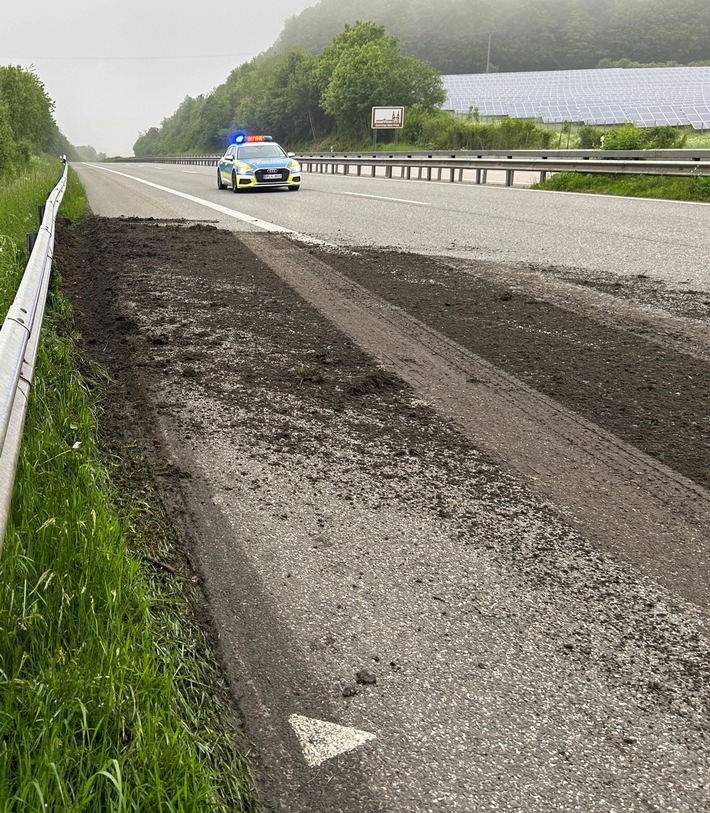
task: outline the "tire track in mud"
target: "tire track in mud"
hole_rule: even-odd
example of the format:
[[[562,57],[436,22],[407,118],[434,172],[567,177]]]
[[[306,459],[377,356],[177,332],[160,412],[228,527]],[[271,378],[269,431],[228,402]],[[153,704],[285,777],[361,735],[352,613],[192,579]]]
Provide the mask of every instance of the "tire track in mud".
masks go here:
[[[705,575],[710,564],[707,529],[710,525],[710,494],[700,486],[466,349],[337,271],[305,249],[282,237],[242,234],[239,240],[315,307],[383,365],[413,386],[422,398],[453,421],[484,450],[525,478],[542,495],[553,502],[575,526],[601,547],[636,563],[649,575],[702,607],[707,607],[710,591]]]

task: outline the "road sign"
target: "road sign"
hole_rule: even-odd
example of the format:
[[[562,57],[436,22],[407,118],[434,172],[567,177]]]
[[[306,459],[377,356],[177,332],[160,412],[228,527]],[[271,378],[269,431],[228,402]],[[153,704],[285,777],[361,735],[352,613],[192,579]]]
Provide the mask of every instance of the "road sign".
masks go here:
[[[371,129],[399,129],[403,127],[404,121],[404,107],[372,107],[372,114]]]

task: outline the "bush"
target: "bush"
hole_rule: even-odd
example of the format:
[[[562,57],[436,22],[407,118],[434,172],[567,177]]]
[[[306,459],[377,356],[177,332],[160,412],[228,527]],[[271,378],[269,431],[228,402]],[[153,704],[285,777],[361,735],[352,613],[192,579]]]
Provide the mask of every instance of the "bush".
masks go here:
[[[582,149],[599,149],[602,145],[601,139],[602,135],[601,131],[596,127],[589,125],[583,125],[578,128],[579,148]]]
[[[606,150],[638,150],[643,149],[641,131],[633,124],[628,123],[617,128],[612,129],[606,132],[604,136],[603,148]]]
[[[640,128],[631,123],[627,123],[622,126],[610,129],[605,134],[603,145],[604,150],[631,150],[654,149],[665,149],[681,147],[685,144],[686,136],[671,126],[659,126],[647,128]]]
[[[650,128],[643,129],[643,137],[644,148],[649,149],[666,149],[684,147],[686,140],[686,136],[671,126],[658,126]]]
[[[474,113],[471,120],[459,119],[449,113],[439,110],[431,111],[413,107],[407,111],[401,138],[407,143],[413,143],[425,149],[438,150],[538,149],[549,148],[554,134],[538,127],[530,120],[502,118],[498,123],[481,124]]]

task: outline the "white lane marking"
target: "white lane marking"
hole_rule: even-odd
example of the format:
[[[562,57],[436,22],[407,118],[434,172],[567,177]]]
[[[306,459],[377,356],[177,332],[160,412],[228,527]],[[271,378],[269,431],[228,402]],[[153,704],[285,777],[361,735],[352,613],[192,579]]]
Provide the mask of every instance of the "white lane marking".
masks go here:
[[[390,197],[381,196],[349,192],[343,192],[339,194],[369,198],[388,201],[398,202],[422,206],[429,206],[432,204],[428,202],[415,201],[406,199],[401,199]]]
[[[254,217],[206,200],[164,186],[104,167],[96,165],[91,165],[95,168],[130,179],[148,186],[174,195],[209,208],[228,216],[251,224],[270,232],[287,234],[308,240],[305,235],[301,236],[289,229]]]
[[[302,748],[305,760],[310,767],[317,767],[325,761],[338,755],[353,750],[368,741],[377,738],[374,734],[328,722],[294,714],[289,717],[289,721],[295,732]]]
[[[197,174],[197,172],[196,171],[188,170],[182,170],[183,173],[190,174]]]

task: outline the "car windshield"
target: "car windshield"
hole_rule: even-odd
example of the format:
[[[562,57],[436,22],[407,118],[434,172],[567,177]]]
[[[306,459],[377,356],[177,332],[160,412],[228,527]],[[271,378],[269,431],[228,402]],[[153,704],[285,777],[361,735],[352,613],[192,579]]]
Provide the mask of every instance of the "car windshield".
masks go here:
[[[249,145],[238,147],[238,159],[251,159],[282,157],[286,154],[277,144],[251,144]]]

